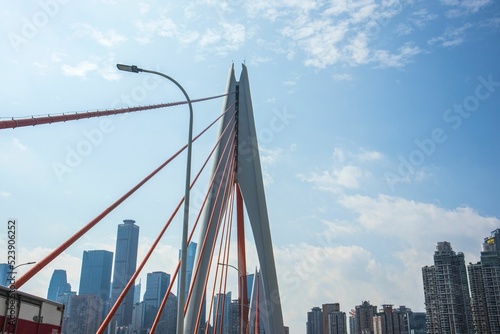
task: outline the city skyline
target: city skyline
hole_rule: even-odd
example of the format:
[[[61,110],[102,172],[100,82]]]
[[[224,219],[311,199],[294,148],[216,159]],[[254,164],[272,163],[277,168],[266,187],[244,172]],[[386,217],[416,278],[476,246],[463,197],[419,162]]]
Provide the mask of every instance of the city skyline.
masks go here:
[[[272,239],[285,323],[293,334],[304,330],[304,317],[310,306],[323,304],[326,292],[343,305],[357,305],[363,300],[410,305],[415,312],[425,310],[421,268],[432,263],[435,242],[447,241],[471,263],[479,262],[482,238],[500,226],[499,188],[500,140],[498,129],[500,122],[500,44],[500,2],[491,0],[451,1],[376,0],[356,1],[252,1],[240,0],[164,2],[152,0],[130,3],[111,1],[80,2],[57,0],[43,0],[35,2],[6,2],[0,10],[3,75],[0,81],[1,119],[91,111],[182,101],[185,96],[167,80],[144,73],[127,73],[116,70],[117,62],[160,71],[179,81],[193,99],[223,94],[230,65],[238,75],[244,62],[248,70]],[[40,260],[104,210],[187,142],[188,106],[178,106],[115,116],[0,130],[0,221],[18,220],[16,265]],[[54,269],[66,269],[68,282],[78,292],[83,250],[93,249],[115,251],[117,222],[129,217],[141,224],[138,255],[141,260],[183,195],[186,160],[183,154],[22,287],[24,292],[44,297]],[[139,278],[145,284],[148,271],[175,272],[183,220],[176,216]],[[194,134],[198,133],[221,114],[222,99],[194,103]],[[208,131],[193,146],[193,175],[216,142],[215,131]],[[208,184],[206,175],[193,187],[189,227],[193,226]],[[251,229],[246,233],[249,271],[258,266]],[[231,269],[227,288],[237,292],[237,273]],[[7,249],[6,229],[0,230],[0,249]],[[21,266],[17,270],[20,276],[34,266]],[[228,263],[236,265],[238,256],[231,252]],[[4,251],[0,262],[8,262]]]

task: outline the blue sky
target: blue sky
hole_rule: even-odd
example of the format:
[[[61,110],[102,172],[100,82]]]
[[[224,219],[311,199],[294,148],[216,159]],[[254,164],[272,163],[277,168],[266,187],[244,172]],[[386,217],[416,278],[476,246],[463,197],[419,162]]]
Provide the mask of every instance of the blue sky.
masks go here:
[[[405,305],[419,312],[424,310],[420,267],[431,264],[436,241],[450,241],[455,250],[465,252],[466,262],[477,262],[482,239],[499,226],[498,186],[500,103],[500,15],[499,4],[491,0],[388,1],[241,1],[185,1],[182,5],[152,1],[127,4],[112,0],[87,2],[44,0],[34,3],[7,2],[0,9],[2,45],[1,117],[18,117],[142,105],[184,100],[177,88],[164,80],[116,71],[115,63],[133,64],[169,74],[183,85],[192,99],[223,94],[230,65],[234,62],[238,78],[243,61],[248,68],[279,278],[285,322],[294,334],[305,331],[306,311],[325,302],[339,302],[346,312],[365,299],[376,305],[386,304]],[[0,136],[0,220],[16,217],[20,225],[18,235],[18,263],[37,260],[91,219],[184,144],[187,137],[186,106],[114,117],[1,131]],[[28,291],[45,296],[53,268],[67,269],[71,285],[77,290],[83,249],[113,249],[117,223],[132,218],[141,226],[142,255],[182,193],[185,160],[180,160],[124,204],[54,264],[25,286]],[[180,217],[160,246],[160,252],[145,269],[172,272],[180,241]],[[220,113],[222,100],[195,104],[195,133]],[[53,166],[67,163],[68,155],[98,130],[104,135],[62,175]],[[214,145],[214,131],[194,146],[194,154]],[[255,256],[250,248],[249,262],[256,266]],[[197,156],[193,164],[198,165],[204,156]],[[203,183],[194,192],[203,193]]]

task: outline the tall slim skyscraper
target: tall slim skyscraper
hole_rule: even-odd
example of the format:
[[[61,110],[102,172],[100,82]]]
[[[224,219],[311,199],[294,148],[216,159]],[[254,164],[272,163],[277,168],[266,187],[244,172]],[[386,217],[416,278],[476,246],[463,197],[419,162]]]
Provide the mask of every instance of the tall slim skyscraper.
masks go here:
[[[118,225],[114,267],[112,290],[112,300],[114,304],[136,270],[139,232],[139,227],[136,225],[134,220],[124,220],[123,223]],[[127,326],[131,324],[134,304],[134,286],[133,284],[116,313],[115,318],[118,326]]]
[[[100,297],[104,303],[109,300],[110,293],[111,273],[112,269],[113,253],[105,250],[90,250],[83,252],[82,264],[79,289],[79,295],[95,295]]]
[[[170,283],[170,275],[164,272],[157,271],[159,272],[148,273],[147,276],[146,290],[144,294],[143,302],[144,304],[142,322],[142,327],[145,329],[150,329],[157,314],[160,305],[165,295],[167,290]]]
[[[54,271],[50,281],[48,290],[47,299],[54,301],[57,301],[59,295],[71,291],[71,285],[67,281],[67,275],[65,270],[58,269],[54,270]]]
[[[491,333],[500,334],[500,229],[495,229],[490,236],[485,238],[482,246],[481,261],[475,264],[469,264],[468,269],[471,292],[471,301],[474,330],[475,334],[482,334]]]
[[[193,272],[195,257],[196,253],[197,243],[193,242],[190,242],[187,248],[186,274],[186,282],[185,299],[186,301],[189,291],[189,289]],[[180,293],[179,288],[180,290],[180,286],[178,283],[177,288],[177,295],[178,297]],[[181,258],[181,250],[179,250],[179,261]]]
[[[471,333],[473,329],[468,283],[464,257],[463,252],[455,253],[452,248],[449,242],[437,242],[436,250],[434,254],[434,266],[426,266],[422,268],[426,312],[427,332],[429,334]]]

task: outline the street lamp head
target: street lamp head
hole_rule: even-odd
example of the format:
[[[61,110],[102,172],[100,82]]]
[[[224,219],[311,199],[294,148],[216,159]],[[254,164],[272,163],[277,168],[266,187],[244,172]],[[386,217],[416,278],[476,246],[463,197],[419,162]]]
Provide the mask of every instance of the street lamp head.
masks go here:
[[[118,64],[116,65],[119,70],[124,71],[138,73],[142,71],[143,70],[139,68],[135,65],[130,65]]]

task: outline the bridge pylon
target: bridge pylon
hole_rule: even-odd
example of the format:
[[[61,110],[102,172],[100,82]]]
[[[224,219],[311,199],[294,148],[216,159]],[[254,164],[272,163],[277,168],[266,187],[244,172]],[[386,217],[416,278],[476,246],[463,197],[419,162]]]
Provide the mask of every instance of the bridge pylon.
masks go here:
[[[222,107],[223,112],[235,104],[237,110],[236,118],[232,112],[226,112],[219,128],[220,145],[214,154],[212,172],[215,181],[209,190],[210,195],[208,199],[202,215],[199,246],[197,250],[195,263],[199,263],[198,273],[207,273],[210,265],[210,251],[216,241],[216,223],[210,224],[211,221],[217,222],[225,210],[228,202],[221,196],[216,196],[220,189],[226,189],[234,185],[228,184],[231,180],[223,176],[225,168],[231,164],[230,158],[231,150],[223,150],[227,143],[234,140],[230,131],[223,132],[225,128],[236,126],[237,130],[236,148],[237,152],[236,182],[240,188],[252,231],[259,260],[262,289],[259,289],[259,318],[268,334],[283,334],[284,330],[282,311],[268,215],[256,132],[247,69],[243,64],[240,80],[236,81],[234,70],[234,65],[231,65],[226,88],[226,96]],[[185,319],[185,333],[193,334],[196,327],[197,318],[204,296],[205,276],[198,274],[191,281],[191,296]],[[251,333],[253,324],[249,324]]]

